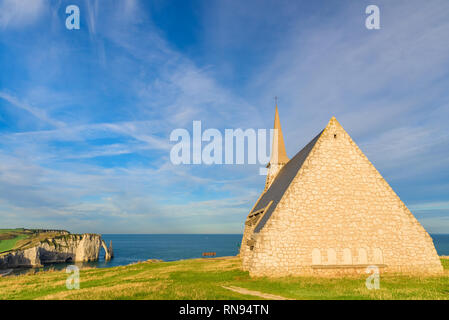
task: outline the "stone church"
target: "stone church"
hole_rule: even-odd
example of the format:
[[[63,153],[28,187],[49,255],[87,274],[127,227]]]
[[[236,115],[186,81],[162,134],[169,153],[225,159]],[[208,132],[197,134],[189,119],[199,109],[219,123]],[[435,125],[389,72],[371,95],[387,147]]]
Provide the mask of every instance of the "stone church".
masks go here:
[[[271,159],[268,166],[265,188],[247,217],[240,252],[244,269],[249,271],[251,276],[324,275],[335,275],[365,273],[368,266],[376,266],[380,272],[431,273],[443,272],[442,266],[430,236],[333,116],[325,128],[291,159],[287,157],[278,111],[276,106],[274,126],[275,130]]]

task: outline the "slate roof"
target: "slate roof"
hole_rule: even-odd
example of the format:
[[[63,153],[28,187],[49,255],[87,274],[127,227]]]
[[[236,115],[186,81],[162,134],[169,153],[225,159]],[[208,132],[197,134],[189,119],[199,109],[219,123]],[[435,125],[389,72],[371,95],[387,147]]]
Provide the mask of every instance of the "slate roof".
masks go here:
[[[251,213],[258,211],[266,207],[271,200],[273,203],[258,223],[254,230],[255,234],[259,232],[270,218],[280,200],[287,189],[300,169],[319,138],[323,131],[322,131],[301,150],[287,163],[282,168],[269,188],[261,197],[254,208]]]

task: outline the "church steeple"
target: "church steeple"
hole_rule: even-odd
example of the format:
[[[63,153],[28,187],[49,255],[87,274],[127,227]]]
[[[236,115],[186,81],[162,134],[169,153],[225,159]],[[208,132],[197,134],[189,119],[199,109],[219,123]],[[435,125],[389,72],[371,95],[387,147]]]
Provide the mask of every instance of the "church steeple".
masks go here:
[[[280,120],[278,110],[277,104],[276,102],[275,113],[274,128],[273,141],[272,152],[270,160],[270,164],[284,164],[290,160],[287,156],[284,141]]]
[[[288,155],[287,157],[284,141],[280,120],[278,111],[277,102],[277,97],[276,100],[275,112],[274,129],[273,138],[272,151],[270,161],[267,166],[268,170],[267,175],[265,187],[265,191],[267,190],[280,170],[289,160]]]

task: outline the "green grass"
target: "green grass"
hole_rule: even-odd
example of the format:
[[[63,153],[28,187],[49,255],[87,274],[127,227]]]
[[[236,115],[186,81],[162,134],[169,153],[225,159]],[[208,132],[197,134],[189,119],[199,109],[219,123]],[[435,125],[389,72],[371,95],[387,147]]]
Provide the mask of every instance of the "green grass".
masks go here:
[[[20,240],[28,238],[28,236],[23,234],[19,235],[15,235],[11,238],[10,239],[0,240],[0,253],[10,250],[16,247],[17,242]]]
[[[0,254],[6,251],[17,249],[23,249],[28,248],[34,246],[40,242],[45,240],[49,238],[53,238],[60,235],[58,232],[52,231],[44,231],[36,229],[28,229],[19,228],[15,229],[0,229]]]
[[[275,279],[263,278],[250,278],[247,272],[242,271],[240,267],[241,263],[237,257],[222,259],[199,259],[170,262],[147,262],[127,266],[102,269],[81,269],[80,274],[81,290],[67,290],[65,283],[68,275],[63,271],[52,271],[26,275],[0,278],[0,299],[260,299],[256,296],[245,295],[222,288],[222,286],[233,286],[294,299],[449,299],[449,260],[441,259],[445,270],[443,275],[423,277],[381,275],[379,290],[368,290],[365,285],[366,276],[341,278],[288,277]]]
[[[14,232],[19,231],[23,231],[23,228],[18,228],[20,229],[0,229],[0,234]]]
[[[29,231],[22,229],[24,228],[19,228],[17,229],[0,229],[0,253],[10,250],[14,249],[20,240],[27,239],[33,234]]]

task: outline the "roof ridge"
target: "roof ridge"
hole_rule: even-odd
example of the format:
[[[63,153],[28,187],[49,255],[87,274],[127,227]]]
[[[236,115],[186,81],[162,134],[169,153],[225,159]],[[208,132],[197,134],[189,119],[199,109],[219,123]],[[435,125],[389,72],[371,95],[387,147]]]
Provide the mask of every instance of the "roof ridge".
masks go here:
[[[270,217],[283,195],[290,185],[297,173],[301,168],[307,158],[318,140],[324,131],[324,129],[317,135],[305,146],[289,161],[281,169],[268,189],[260,198],[251,212],[259,210],[266,207],[269,202],[273,200],[273,203],[261,219],[253,231],[258,233],[263,227]]]

